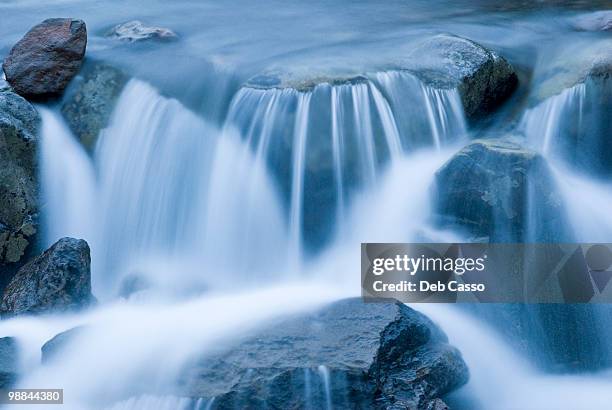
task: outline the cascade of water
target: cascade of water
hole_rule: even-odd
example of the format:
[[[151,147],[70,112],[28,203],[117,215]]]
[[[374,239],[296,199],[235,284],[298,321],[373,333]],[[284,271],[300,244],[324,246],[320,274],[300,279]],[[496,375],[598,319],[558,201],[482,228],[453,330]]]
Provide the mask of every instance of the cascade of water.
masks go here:
[[[38,107],[42,121],[41,155],[40,174],[42,190],[42,195],[49,211],[46,215],[44,244],[49,246],[60,237],[69,236],[86,239],[90,241],[94,240],[96,232],[89,222],[96,207],[95,194],[95,173],[92,165],[84,149],[71,135],[66,126],[58,115],[49,109],[42,107]]]
[[[559,94],[548,99],[536,106],[528,110],[524,115],[519,126],[525,133],[528,138],[538,142],[539,147],[544,155],[550,154],[553,145],[561,143],[567,129],[568,121],[577,121],[577,127],[580,128],[582,121],[582,114],[586,91],[586,85],[582,83],[565,90]]]
[[[94,161],[98,181],[92,177],[88,160],[66,130],[58,127],[57,121],[45,114],[42,171],[47,183],[45,193],[51,206],[47,218],[51,241],[62,235],[77,235],[90,240],[93,251],[93,285],[97,295],[103,297],[113,293],[122,277],[136,275],[151,285],[163,283],[166,289],[186,290],[198,283],[208,286],[218,286],[243,272],[243,281],[260,279],[259,274],[274,267],[281,271],[286,255],[286,231],[280,205],[263,166],[230,130],[221,133],[210,127],[176,101],[164,98],[147,84],[134,80],[127,85],[118,102],[109,126],[101,135]],[[79,206],[79,210],[64,218],[63,213],[70,208],[59,202],[60,196],[74,199],[68,206]],[[57,152],[68,145],[67,154],[76,157],[71,159]],[[167,271],[181,272],[181,280],[171,277]],[[67,170],[65,163],[80,169],[74,172]],[[58,187],[59,181],[67,188],[66,194]]]
[[[318,368],[319,374],[322,379],[325,393],[326,410],[333,410],[332,399],[329,368],[321,364]]]
[[[524,359],[519,356],[496,334],[479,320],[461,312],[453,306],[438,304],[423,304],[414,307],[430,317],[442,327],[448,335],[450,342],[459,348],[470,369],[470,383],[456,394],[456,399],[451,398],[450,403],[457,401],[457,407],[478,410],[484,410],[490,407],[490,403],[495,403],[496,408],[507,410],[523,409],[528,410],[550,410],[598,408],[605,406],[612,401],[612,392],[609,387],[612,380],[611,374],[580,376],[548,376],[537,373]],[[484,351],[491,360],[483,360]]]
[[[302,241],[301,235],[303,204],[303,184],[305,170],[304,167],[307,134],[308,130],[308,120],[311,94],[299,94],[298,99],[295,125],[294,136],[293,165],[292,174],[293,178],[291,188],[291,206],[289,226],[290,243],[292,247],[289,252],[293,267],[299,269],[301,259]]]
[[[528,138],[544,155],[553,159],[562,160],[580,172],[587,172],[603,176],[609,176],[612,172],[612,161],[608,154],[612,146],[609,136],[612,131],[612,123],[609,119],[609,113],[612,108],[612,81],[606,78],[589,78],[584,82],[573,86],[527,110],[520,121],[519,128]]]
[[[316,249],[339,231],[356,190],[372,186],[377,179],[383,165],[396,160],[404,153],[420,148],[433,146],[438,148],[461,140],[466,133],[466,125],[458,90],[432,90],[407,72],[381,72],[340,84],[321,83],[306,91],[291,89],[266,89],[242,88],[233,99],[226,124],[240,130],[243,137],[258,152],[257,158],[264,157],[285,202],[291,234],[291,242],[296,249]]]

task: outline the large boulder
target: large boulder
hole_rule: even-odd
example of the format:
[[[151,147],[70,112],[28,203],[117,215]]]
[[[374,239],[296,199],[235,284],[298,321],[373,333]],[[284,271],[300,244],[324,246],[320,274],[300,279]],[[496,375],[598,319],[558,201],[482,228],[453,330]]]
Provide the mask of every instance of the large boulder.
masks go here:
[[[466,116],[470,119],[475,119],[481,117],[497,108],[514,91],[518,84],[518,78],[513,68],[508,61],[496,53],[468,39],[452,35],[440,34],[422,42],[410,52],[405,59],[404,68],[414,72],[424,83],[434,88],[444,89],[451,88],[457,88],[461,96]]]
[[[11,337],[0,338],[0,390],[11,388],[17,380],[18,370],[18,348],[16,340]]]
[[[84,21],[68,18],[55,18],[46,20],[32,28],[12,49],[3,64],[6,79],[17,93],[27,98],[40,99],[55,96],[61,93],[80,69],[85,53],[87,38],[86,27]]]
[[[88,306],[93,302],[91,290],[90,253],[89,247],[86,241],[70,238],[62,238],[42,254],[34,258],[20,269],[5,289],[0,306],[0,315],[5,316],[71,311]]]
[[[0,293],[17,269],[35,249],[38,227],[37,138],[40,121],[39,115],[32,105],[14,92],[0,90]]]
[[[458,350],[448,344],[446,335],[425,316],[400,303],[365,303],[358,298],[339,301],[315,312],[287,319],[261,332],[232,349],[204,358],[196,365],[190,365],[181,383],[186,396],[213,399],[212,408],[305,408],[309,403],[312,408],[406,408],[413,409],[442,408],[438,398],[466,383],[468,379],[468,370]]]
[[[63,116],[73,132],[90,152],[94,150],[100,131],[107,126],[117,100],[129,77],[120,70],[104,63],[94,62],[85,64],[81,73],[67,91],[61,109]]]
[[[173,31],[167,28],[147,25],[140,21],[136,20],[129,21],[119,24],[113,27],[106,33],[106,37],[117,40],[128,42],[137,42],[147,40],[152,40],[163,41],[174,40],[178,38],[177,34]]]
[[[472,239],[487,240],[493,242],[557,242],[568,239],[564,227],[564,213],[555,186],[555,182],[544,158],[535,152],[525,148],[517,140],[507,139],[476,140],[453,156],[436,174],[433,197],[436,202],[434,207],[439,225],[449,228],[463,228]]]

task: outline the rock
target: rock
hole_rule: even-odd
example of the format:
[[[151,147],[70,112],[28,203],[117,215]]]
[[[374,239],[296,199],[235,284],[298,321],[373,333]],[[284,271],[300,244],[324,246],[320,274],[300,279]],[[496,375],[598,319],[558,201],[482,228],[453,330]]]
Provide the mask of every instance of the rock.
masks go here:
[[[106,127],[119,96],[128,79],[127,75],[118,69],[103,63],[95,62],[85,64],[81,73],[67,91],[61,109],[62,114],[71,129],[90,153],[94,150],[100,131]]]
[[[41,361],[43,364],[48,363],[60,351],[74,338],[78,336],[85,328],[84,326],[77,326],[77,327],[67,330],[58,334],[44,344],[41,349]]]
[[[0,293],[14,273],[35,249],[38,227],[38,216],[37,147],[37,135],[40,123],[39,115],[32,105],[15,93],[8,91],[0,91]]]
[[[178,38],[177,34],[171,30],[163,27],[148,26],[137,20],[133,20],[116,25],[106,33],[106,37],[127,42],[134,42],[148,40],[154,40],[163,41],[174,40]]]
[[[524,148],[515,139],[501,139],[477,140],[454,155],[436,174],[434,194],[438,222],[442,227],[463,228],[474,238],[487,238],[491,242],[558,242],[567,237],[563,227],[564,213],[556,193],[555,184],[545,160],[537,153]]]
[[[440,399],[434,399],[436,400],[432,401],[427,405],[426,410],[450,410],[448,406]]]
[[[575,19],[574,25],[578,30],[591,31],[612,31],[612,10],[604,10],[582,15]]]
[[[304,408],[304,403],[310,403],[312,408],[324,408],[328,399],[334,408],[431,408],[438,398],[467,382],[468,370],[459,352],[447,343],[447,337],[428,318],[400,303],[365,303],[359,298],[338,301],[316,312],[289,318],[266,329],[232,349],[203,358],[198,364],[190,366],[181,383],[185,394],[190,397],[215,398],[212,408]]]
[[[470,40],[453,35],[441,34],[425,40],[412,50],[404,60],[402,68],[410,70],[426,84],[437,89],[458,88],[467,118],[474,119],[481,117],[497,108],[516,88],[518,84],[518,78],[513,68],[505,59],[494,52]]]
[[[42,254],[31,260],[18,271],[5,290],[0,307],[0,315],[7,316],[72,311],[89,305],[94,301],[91,292],[90,251],[86,241],[70,238],[62,238]]]
[[[85,54],[87,35],[85,23],[81,20],[66,18],[53,18],[44,21],[31,29],[12,49],[4,62],[3,67],[7,80],[17,93],[27,98],[38,99],[43,99],[61,94],[72,78],[76,75],[80,68]]]
[[[529,106],[532,107],[541,103],[545,100],[562,93],[566,90],[580,84],[583,84],[589,80],[609,80],[612,76],[612,38],[589,38],[584,40],[572,42],[571,44],[564,44],[558,49],[545,51],[541,59],[547,63],[536,67],[532,81],[534,85],[529,98]]]
[[[11,388],[17,380],[18,370],[18,348],[16,340],[11,337],[0,338],[0,390]]]

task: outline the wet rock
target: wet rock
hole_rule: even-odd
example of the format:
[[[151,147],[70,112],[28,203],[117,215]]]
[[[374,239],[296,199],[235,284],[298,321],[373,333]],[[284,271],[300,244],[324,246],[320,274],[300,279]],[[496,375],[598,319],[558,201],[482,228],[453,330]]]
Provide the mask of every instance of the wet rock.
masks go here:
[[[7,80],[17,93],[27,98],[40,99],[55,96],[62,93],[72,78],[76,75],[80,68],[85,54],[87,39],[87,33],[85,23],[81,20],[66,18],[55,18],[46,20],[32,28],[12,49],[4,62],[3,67]]]
[[[32,105],[15,93],[8,91],[0,91],[0,291],[4,288],[17,269],[35,249],[38,227],[37,139],[37,135],[40,123],[39,115]]]
[[[77,326],[77,327],[67,330],[58,334],[44,344],[41,349],[41,361],[43,364],[47,363],[72,340],[80,334],[85,328],[84,326]]]
[[[564,213],[557,195],[554,181],[546,162],[540,155],[521,146],[516,139],[499,139],[477,140],[460,151],[447,162],[436,174],[434,193],[438,222],[442,227],[462,228],[468,232],[472,238],[488,239],[492,242],[538,242],[559,241],[567,237],[563,227]]]
[[[126,83],[129,78],[121,70],[100,62],[86,63],[80,74],[67,91],[61,109],[62,114],[71,129],[89,151],[93,153],[100,131],[108,125],[109,120],[118,98]]]
[[[513,67],[502,57],[496,53],[470,40],[456,36],[443,34],[428,39],[420,44],[408,54],[402,67],[414,72],[423,82],[432,87],[441,89],[452,88],[457,88],[460,93],[466,115],[469,119],[475,119],[493,111],[497,107],[515,90],[518,84],[518,78]]]
[[[16,340],[11,337],[0,338],[0,390],[11,388],[17,380],[18,370],[18,348]]]
[[[232,349],[203,358],[200,363],[189,368],[182,381],[185,394],[192,397],[215,398],[212,408],[302,408],[309,402],[312,408],[324,408],[328,402],[335,408],[435,408],[436,399],[467,382],[468,370],[458,351],[447,343],[447,337],[428,318],[400,303],[368,304],[356,298],[336,302],[316,312],[287,319],[261,332]]]
[[[90,253],[89,247],[86,241],[70,238],[62,238],[42,254],[31,260],[19,270],[5,289],[0,306],[0,314],[6,316],[71,311],[85,307],[91,304],[93,300],[91,290]]]
[[[332,86],[358,84],[366,83],[368,80],[366,76],[358,73],[351,73],[329,72],[321,71],[314,75],[312,73],[301,70],[290,71],[280,70],[270,70],[252,77],[245,84],[246,87],[258,89],[292,89],[302,92],[310,92],[316,87],[323,84],[327,84]]]
[[[590,80],[610,80],[612,76],[612,39],[606,38],[600,39],[590,38],[587,40],[574,42],[570,44],[564,44],[562,48],[545,51],[540,60],[547,62],[536,68],[533,82],[534,86],[529,98],[529,106],[534,107],[545,100],[562,93],[566,90]]]
[[[148,40],[154,40],[163,41],[174,40],[178,38],[177,34],[171,30],[167,28],[153,26],[149,26],[137,20],[133,20],[116,25],[106,33],[106,37],[127,42],[134,42]]]

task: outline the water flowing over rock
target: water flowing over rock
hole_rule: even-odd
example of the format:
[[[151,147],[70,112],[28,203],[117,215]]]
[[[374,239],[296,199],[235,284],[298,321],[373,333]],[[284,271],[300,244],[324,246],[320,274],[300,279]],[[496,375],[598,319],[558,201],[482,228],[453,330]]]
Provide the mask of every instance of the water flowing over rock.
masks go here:
[[[167,28],[146,25],[140,21],[136,20],[125,22],[115,26],[106,33],[106,37],[127,42],[135,42],[147,40],[154,40],[163,41],[174,40],[178,38],[177,34],[173,31]]]
[[[446,336],[428,318],[400,303],[368,304],[359,299],[346,299],[323,308],[318,312],[287,319],[243,342],[236,349],[203,358],[197,366],[190,368],[183,381],[187,395],[193,397],[215,398],[211,408],[306,408],[310,405],[314,408],[443,408],[438,398],[467,382],[468,370],[458,350],[448,344]]]
[[[104,63],[96,62],[92,63],[86,63],[81,72],[67,91],[61,110],[63,116],[72,130],[89,152],[94,151],[99,132],[107,126],[118,98],[128,79],[127,75],[120,70]]]
[[[87,33],[85,23],[81,20],[66,18],[53,18],[44,21],[31,29],[12,49],[4,62],[3,67],[7,80],[17,93],[27,98],[40,99],[55,96],[62,93],[72,78],[76,75],[80,68],[84,57],[87,41]]]
[[[90,251],[86,241],[70,238],[62,238],[42,254],[34,258],[20,269],[5,289],[0,306],[0,314],[8,316],[70,311],[85,307],[91,304],[93,300],[91,293]]]
[[[18,366],[18,347],[15,339],[11,337],[0,338],[0,389],[7,389],[12,387],[17,380]]]
[[[48,341],[41,347],[41,361],[43,364],[48,362],[53,359],[54,356],[74,338],[78,337],[79,333],[83,331],[84,327],[83,326],[80,326],[67,330],[58,334]]]
[[[489,113],[499,106],[517,88],[518,78],[513,67],[502,57],[495,52],[484,47],[470,40],[456,36],[443,34],[431,38],[423,42],[412,51],[406,58],[405,68],[410,69],[423,81],[430,86],[436,88],[457,88],[460,92],[466,115],[469,119],[477,118]]]
[[[607,352],[607,339],[601,335],[606,334],[607,322],[601,318],[610,316],[611,310],[609,305],[603,304],[596,306],[585,304],[511,304],[464,304],[463,308],[472,312],[498,330],[503,337],[511,342],[515,349],[527,357],[537,367],[551,373],[567,373],[601,371],[610,366],[612,359]]]
[[[529,106],[533,107],[554,96],[560,95],[567,90],[591,80],[609,80],[612,75],[612,39],[606,38],[589,39],[569,45],[559,50],[553,49],[541,58],[547,62],[540,67],[536,67],[534,85],[529,98]]]
[[[39,115],[32,105],[18,95],[9,91],[0,91],[0,291],[4,288],[17,268],[24,262],[34,249],[37,238],[38,219],[37,136],[40,123]]]
[[[301,231],[303,238],[298,238],[309,252],[318,250],[343,224],[343,214],[358,189],[373,186],[384,166],[404,153],[425,147],[439,147],[459,141],[465,137],[467,128],[459,94],[455,89],[440,90],[426,86],[411,73],[404,70],[372,73],[366,75],[330,75],[304,76],[298,72],[267,73],[254,77],[237,94],[230,107],[227,122],[246,130],[245,138],[255,151],[262,154],[277,179],[282,196],[286,200],[292,232]]]
[[[607,10],[605,11],[600,11],[586,14],[582,15],[575,19],[574,24],[576,28],[580,30],[591,31],[612,31],[612,10]]]
[[[559,241],[567,237],[563,227],[563,211],[556,193],[555,184],[545,160],[537,153],[524,148],[518,143],[509,138],[476,141],[461,150],[442,167],[436,175],[436,185],[434,191],[438,221],[442,226],[463,228],[469,232],[473,238],[488,239],[492,242]]]

